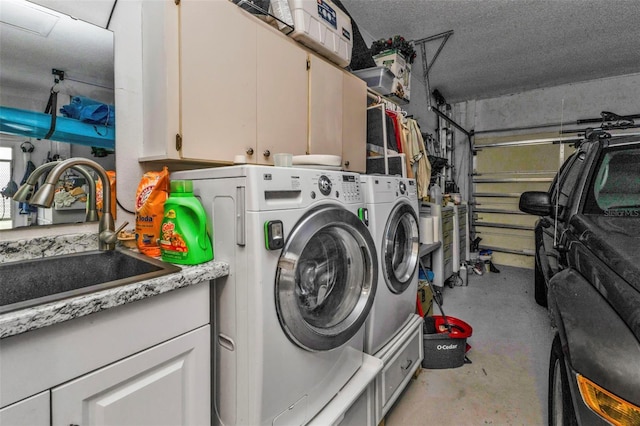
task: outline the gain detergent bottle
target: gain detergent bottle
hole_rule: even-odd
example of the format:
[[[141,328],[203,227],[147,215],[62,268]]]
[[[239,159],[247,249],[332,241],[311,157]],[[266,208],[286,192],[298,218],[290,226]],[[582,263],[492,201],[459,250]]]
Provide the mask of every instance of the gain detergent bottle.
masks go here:
[[[160,238],[161,257],[163,261],[178,264],[193,265],[213,260],[213,251],[211,239],[207,227],[207,221],[204,209],[200,202],[193,194],[193,184],[191,180],[172,180],[170,184],[170,194],[164,205],[164,216],[161,227]]]

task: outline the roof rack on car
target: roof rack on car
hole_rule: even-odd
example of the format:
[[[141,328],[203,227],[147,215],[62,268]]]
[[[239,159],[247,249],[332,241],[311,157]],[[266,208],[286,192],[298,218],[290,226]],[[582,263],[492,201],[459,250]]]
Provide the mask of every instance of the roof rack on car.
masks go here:
[[[582,124],[593,123],[601,123],[601,127],[609,129],[614,128],[625,128],[629,126],[634,126],[634,119],[640,118],[640,114],[623,116],[612,112],[606,111],[600,112],[601,118],[597,119],[585,119],[577,120],[578,125]]]
[[[596,128],[574,129],[561,131],[561,133],[576,133],[584,135],[584,139],[576,142],[573,144],[577,149],[585,142],[591,142],[610,138],[613,136],[607,131],[614,130],[620,130],[640,127],[640,126],[634,122],[634,119],[640,118],[640,115],[630,115],[624,116],[608,111],[602,111],[600,119],[588,119],[578,120],[576,124],[596,123],[600,122],[600,126]]]

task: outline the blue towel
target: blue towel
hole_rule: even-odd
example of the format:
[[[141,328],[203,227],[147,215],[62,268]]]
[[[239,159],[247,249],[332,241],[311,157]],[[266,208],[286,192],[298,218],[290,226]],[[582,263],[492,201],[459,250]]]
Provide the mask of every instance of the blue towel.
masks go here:
[[[115,127],[115,109],[113,105],[105,104],[83,96],[73,96],[70,103],[61,107],[60,112],[66,117],[73,118],[87,123],[104,125],[111,127]]]

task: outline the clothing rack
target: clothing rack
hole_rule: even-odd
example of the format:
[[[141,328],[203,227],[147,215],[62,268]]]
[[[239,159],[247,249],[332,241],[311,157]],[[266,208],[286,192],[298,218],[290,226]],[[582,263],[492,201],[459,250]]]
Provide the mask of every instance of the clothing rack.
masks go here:
[[[407,112],[402,109],[399,105],[369,89],[367,89],[367,95],[369,99],[376,101],[376,104],[384,104],[386,109],[401,113],[406,116]]]
[[[406,117],[407,113],[399,105],[369,89],[367,89],[367,97],[375,101],[375,103],[367,107],[367,110],[378,108],[380,109],[382,117],[381,117],[383,133],[383,146],[384,168],[385,174],[389,175],[388,156],[387,133],[386,119],[385,115],[387,110],[402,114]]]

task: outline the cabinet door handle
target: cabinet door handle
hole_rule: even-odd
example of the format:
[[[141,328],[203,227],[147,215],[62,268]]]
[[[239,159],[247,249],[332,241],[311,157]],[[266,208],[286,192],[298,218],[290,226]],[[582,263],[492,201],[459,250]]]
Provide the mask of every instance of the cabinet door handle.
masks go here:
[[[265,150],[263,153],[264,158],[265,157],[269,157],[270,156],[270,152],[269,150]]]
[[[246,154],[249,155],[253,155],[254,151],[253,148],[247,148],[246,150]]]

